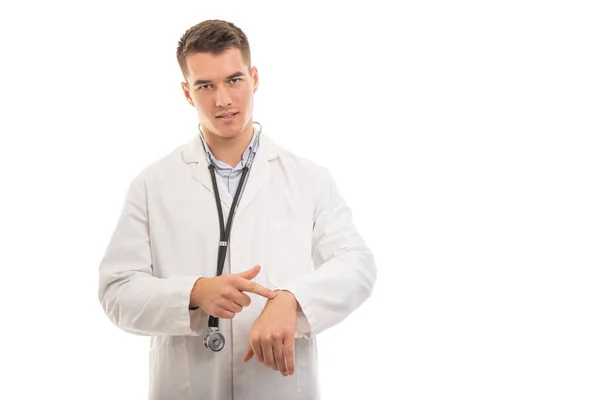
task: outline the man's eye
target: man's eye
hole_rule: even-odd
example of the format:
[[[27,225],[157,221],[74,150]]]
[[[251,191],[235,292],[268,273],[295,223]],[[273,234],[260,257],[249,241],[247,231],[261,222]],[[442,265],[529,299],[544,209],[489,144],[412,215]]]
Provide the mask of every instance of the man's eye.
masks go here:
[[[199,86],[199,89],[204,90],[205,90],[209,89],[211,85],[210,84],[207,84]]]
[[[233,78],[229,81],[232,83],[236,83],[241,79],[239,78]]]

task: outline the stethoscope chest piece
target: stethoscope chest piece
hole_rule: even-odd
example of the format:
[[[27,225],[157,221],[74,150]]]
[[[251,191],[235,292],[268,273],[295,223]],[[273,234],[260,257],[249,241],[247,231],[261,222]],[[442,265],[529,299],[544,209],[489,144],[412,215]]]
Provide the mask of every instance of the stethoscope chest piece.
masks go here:
[[[217,352],[223,349],[225,343],[225,339],[223,335],[219,332],[217,328],[210,327],[208,332],[204,339],[204,345],[209,348],[213,351]]]

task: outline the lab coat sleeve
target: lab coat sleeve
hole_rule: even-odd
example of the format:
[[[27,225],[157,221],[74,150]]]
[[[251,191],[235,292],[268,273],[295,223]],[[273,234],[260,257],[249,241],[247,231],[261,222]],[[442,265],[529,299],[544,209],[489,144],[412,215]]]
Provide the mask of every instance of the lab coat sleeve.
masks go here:
[[[199,276],[176,276],[164,279],[153,276],[146,184],[141,173],[131,184],[127,193],[126,200],[116,227],[100,265],[98,296],[103,309],[111,321],[118,327],[127,332],[140,335],[199,335],[206,324],[208,316],[202,309],[189,310],[190,292]]]
[[[340,322],[363,303],[371,295],[376,279],[377,273],[373,254],[357,231],[352,220],[352,210],[346,205],[329,173],[326,171],[321,174],[324,179],[317,187],[312,245],[314,272],[301,277],[286,287],[296,297],[301,309],[298,315],[298,333],[305,338],[309,338]]]

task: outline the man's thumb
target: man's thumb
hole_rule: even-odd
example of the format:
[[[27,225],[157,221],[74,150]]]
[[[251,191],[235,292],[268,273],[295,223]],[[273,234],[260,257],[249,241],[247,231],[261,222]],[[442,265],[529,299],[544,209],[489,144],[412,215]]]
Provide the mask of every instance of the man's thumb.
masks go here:
[[[251,280],[252,279],[256,277],[260,271],[261,267],[260,265],[257,265],[253,267],[253,268],[243,272],[236,274],[239,276],[245,279]]]

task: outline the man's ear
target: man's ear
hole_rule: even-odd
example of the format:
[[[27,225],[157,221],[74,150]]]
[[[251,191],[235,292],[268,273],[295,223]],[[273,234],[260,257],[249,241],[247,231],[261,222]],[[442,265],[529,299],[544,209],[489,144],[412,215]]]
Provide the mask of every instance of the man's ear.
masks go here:
[[[190,95],[189,90],[189,88],[187,82],[181,82],[181,87],[183,91],[187,101],[191,106],[194,106],[193,100]]]
[[[259,79],[258,72],[257,68],[254,65],[251,70],[251,74],[253,82],[253,93],[255,93],[257,91],[259,83]]]

